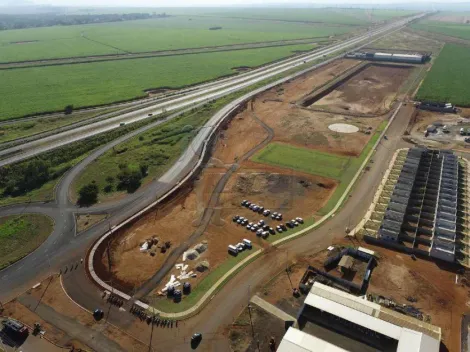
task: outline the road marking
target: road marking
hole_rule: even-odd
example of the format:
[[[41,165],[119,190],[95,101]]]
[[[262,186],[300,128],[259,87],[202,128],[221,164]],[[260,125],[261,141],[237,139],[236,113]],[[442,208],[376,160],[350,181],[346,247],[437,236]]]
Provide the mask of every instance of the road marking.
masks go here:
[[[8,275],[4,275],[3,277],[2,275],[2,280],[6,280],[8,277]]]

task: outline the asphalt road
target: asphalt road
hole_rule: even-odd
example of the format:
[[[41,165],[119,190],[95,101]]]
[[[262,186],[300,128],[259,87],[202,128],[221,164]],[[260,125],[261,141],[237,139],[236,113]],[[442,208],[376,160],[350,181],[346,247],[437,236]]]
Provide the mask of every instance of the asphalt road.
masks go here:
[[[0,151],[0,166],[7,165],[59,147],[83,139],[118,128],[122,122],[127,124],[148,119],[150,114],[154,116],[170,111],[176,110],[202,102],[218,98],[240,90],[253,85],[268,78],[285,72],[293,68],[322,58],[327,55],[333,54],[358,44],[372,37],[400,27],[411,20],[407,19],[398,21],[344,42],[310,53],[301,55],[285,60],[239,75],[199,86],[196,92],[191,91],[179,97],[141,109],[82,126],[9,148]]]
[[[169,190],[180,180],[196,165],[202,145],[211,132],[213,128],[202,128],[189,147],[178,160],[160,179],[156,180],[146,187],[120,201],[85,209],[81,209],[70,203],[68,197],[69,187],[75,177],[83,171],[87,165],[115,145],[153,126],[149,125],[126,135],[100,148],[69,171],[63,178],[56,188],[55,203],[20,205],[0,209],[0,216],[27,212],[45,214],[53,218],[55,222],[54,231],[44,243],[30,255],[0,272],[0,300],[4,301],[15,296],[52,272],[56,272],[62,268],[80,259],[94,240],[107,231],[111,227],[120,223],[147,206]],[[90,213],[97,213],[108,212],[110,221],[100,223],[77,236],[75,229],[74,214],[83,212]],[[205,127],[211,127],[216,125],[226,113],[235,107],[246,98],[268,88],[295,76],[291,75],[237,99],[223,108],[208,121]],[[284,69],[290,69],[293,61],[303,63],[302,59],[297,58],[287,63],[283,63]],[[263,68],[276,71],[277,66],[271,65]],[[318,58],[320,54],[316,54],[310,57]],[[399,27],[403,22],[394,24]],[[356,43],[358,39],[354,39],[352,43]],[[390,26],[384,28],[389,31]],[[263,76],[256,79],[264,79]],[[209,83],[205,85],[211,87]]]
[[[121,201],[86,209],[77,208],[69,202],[68,195],[69,186],[73,180],[87,165],[114,145],[132,137],[129,134],[99,149],[68,172],[61,181],[56,189],[56,199],[55,203],[19,205],[0,209],[0,216],[22,213],[41,213],[51,216],[55,222],[54,232],[35,252],[4,270],[0,271],[0,300],[5,301],[15,297],[49,274],[79,262],[92,242],[111,227],[120,223],[153,202],[170,189],[191,170],[197,162],[201,148],[211,132],[213,128],[203,128],[194,139],[190,148],[186,150],[178,161],[159,179]],[[289,253],[302,253],[307,248],[315,248],[321,238],[330,238],[334,232],[344,228],[345,221],[352,224],[363,215],[369,204],[368,197],[372,197],[376,185],[380,181],[381,173],[386,167],[385,160],[389,159],[395,149],[393,143],[400,143],[395,137],[390,137],[386,143],[380,146],[377,153],[381,158],[373,157],[376,161],[367,175],[363,177],[353,193],[355,197],[354,205],[349,209],[350,200],[339,214],[315,232],[298,240],[290,242],[281,248]],[[233,290],[228,301],[222,303],[228,306],[213,306],[214,302],[210,303],[211,308],[204,310],[200,316],[207,318],[199,321],[197,317],[188,324],[189,328],[194,323],[201,331],[214,332],[229,318],[232,311],[239,310],[246,295],[247,286],[256,287],[266,276],[266,272],[279,268],[279,256],[267,253],[258,261],[258,267],[254,269],[253,264],[249,265],[250,271],[245,270],[227,285],[224,291],[229,287]],[[103,222],[76,236],[74,214],[84,212],[89,213],[105,211],[109,213],[109,222]],[[206,127],[215,126],[225,114],[253,93],[249,93],[228,105],[211,118]],[[390,128],[389,136],[401,136],[400,128],[404,129],[406,125],[401,111]],[[227,299],[226,295],[219,294],[214,301]],[[218,344],[223,344],[224,339],[216,339]],[[254,80],[261,80],[267,77],[262,75]],[[226,94],[219,91],[213,94]],[[271,265],[264,265],[271,260]],[[212,311],[219,312],[212,316]],[[132,136],[140,132],[134,131]],[[229,87],[230,91],[237,88]],[[364,186],[364,179],[368,179]],[[265,87],[256,90],[262,91]],[[290,69],[292,65],[284,69]]]

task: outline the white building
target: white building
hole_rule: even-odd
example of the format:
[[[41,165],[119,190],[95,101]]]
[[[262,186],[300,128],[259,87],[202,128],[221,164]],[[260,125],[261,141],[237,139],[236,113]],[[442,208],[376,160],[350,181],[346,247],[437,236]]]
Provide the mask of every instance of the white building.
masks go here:
[[[305,300],[302,315],[310,321],[323,326],[331,326],[331,329],[340,334],[348,335],[354,339],[377,349],[381,351],[381,345],[386,346],[385,350],[393,350],[399,352],[438,352],[441,338],[441,328],[383,307],[377,304],[316,282]],[[325,341],[317,337],[308,335],[303,332],[289,329],[279,347],[278,352],[306,352],[311,351],[322,352],[350,351],[335,344],[335,340]]]

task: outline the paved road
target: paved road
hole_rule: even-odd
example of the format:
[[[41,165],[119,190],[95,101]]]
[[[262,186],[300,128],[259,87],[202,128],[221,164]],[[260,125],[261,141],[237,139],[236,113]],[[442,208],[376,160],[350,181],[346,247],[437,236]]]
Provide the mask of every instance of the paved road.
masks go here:
[[[0,166],[4,166],[59,147],[67,144],[118,128],[122,122],[127,124],[148,119],[150,114],[154,116],[169,111],[177,110],[198,103],[218,98],[243,89],[271,77],[278,75],[294,68],[319,59],[331,54],[339,53],[347,48],[359,45],[373,36],[380,35],[388,31],[399,28],[412,19],[403,19],[363,35],[312,53],[304,54],[239,75],[212,83],[205,84],[197,92],[190,92],[174,99],[132,112],[127,113],[73,129],[52,135],[35,141],[29,142],[0,151],[0,158],[5,158],[0,161]]]
[[[35,282],[51,273],[79,260],[93,241],[111,227],[120,223],[150,204],[173,187],[180,180],[196,165],[202,147],[205,141],[212,132],[212,128],[202,128],[189,147],[175,164],[159,179],[121,201],[87,209],[80,209],[69,203],[68,196],[69,187],[75,177],[84,170],[86,166],[113,146],[133,136],[142,131],[155,126],[150,125],[128,134],[97,150],[69,171],[63,178],[56,189],[56,203],[30,205],[25,209],[22,205],[0,209],[0,215],[8,215],[25,212],[43,213],[52,217],[55,222],[54,232],[43,244],[40,248],[27,257],[0,272],[0,300],[4,300],[14,297]],[[109,222],[103,222],[76,236],[74,218],[74,213],[109,212]],[[290,75],[237,99],[222,109],[209,120],[205,127],[215,127],[226,114],[240,103],[255,93],[294,77],[296,75]],[[302,59],[296,58],[280,64],[269,65],[262,69],[254,70],[250,76],[254,82],[264,79],[266,74],[277,73],[303,63]],[[208,83],[204,86],[213,91],[220,88],[220,82],[228,81],[233,84],[233,80],[227,79],[212,83]],[[309,60],[321,58],[324,51],[309,55]],[[237,88],[230,87],[214,94],[222,95]],[[330,52],[344,47],[343,43],[326,50]],[[239,75],[234,81],[244,81],[248,75]],[[348,43],[356,43],[365,37],[359,37]],[[380,29],[384,31],[390,30],[390,25]],[[399,27],[403,22],[393,24]]]

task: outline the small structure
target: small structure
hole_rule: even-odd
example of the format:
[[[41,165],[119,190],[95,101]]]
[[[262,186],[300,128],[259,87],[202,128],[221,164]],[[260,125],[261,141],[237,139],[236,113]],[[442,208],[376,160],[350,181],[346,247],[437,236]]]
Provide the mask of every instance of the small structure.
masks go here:
[[[354,262],[354,258],[348,255],[346,255],[342,257],[338,265],[338,270],[343,273],[345,273],[349,272],[353,268]]]

